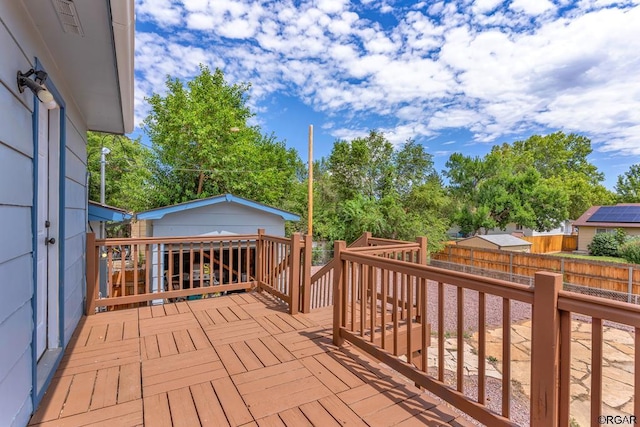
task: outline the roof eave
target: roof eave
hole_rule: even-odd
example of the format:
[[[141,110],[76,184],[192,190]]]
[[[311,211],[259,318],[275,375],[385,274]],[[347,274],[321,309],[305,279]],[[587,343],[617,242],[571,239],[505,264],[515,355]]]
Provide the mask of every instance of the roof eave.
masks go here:
[[[135,27],[134,0],[111,0],[112,27],[120,97],[123,120],[123,133],[132,133],[134,126],[134,61]]]

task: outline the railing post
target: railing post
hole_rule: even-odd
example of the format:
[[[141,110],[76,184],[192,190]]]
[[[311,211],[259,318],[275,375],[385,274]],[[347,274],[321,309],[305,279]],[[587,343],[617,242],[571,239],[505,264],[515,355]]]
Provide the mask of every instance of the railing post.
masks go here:
[[[344,339],[340,335],[340,328],[344,323],[342,305],[347,303],[343,299],[344,278],[346,273],[344,270],[344,263],[341,259],[341,253],[346,249],[346,242],[342,241],[334,241],[334,256],[335,264],[333,276],[333,344],[339,347],[343,344]]]
[[[369,231],[367,231],[363,233],[364,241],[364,247],[368,247],[369,246],[369,242],[372,236],[372,233]]]
[[[416,281],[417,288],[416,293],[416,320],[421,322],[421,318],[423,311],[422,303],[423,299],[422,295],[426,290],[426,281],[424,278],[420,278],[420,279]],[[427,265],[427,258],[428,254],[427,249],[427,237],[423,236],[418,236],[416,241],[419,245],[418,255],[417,253],[418,259],[414,262],[416,262],[420,265]]]
[[[558,426],[558,411],[560,351],[560,314],[558,308],[558,294],[562,287],[562,275],[557,273],[539,272],[535,274],[532,324],[531,367],[531,408],[530,419],[531,425]]]
[[[262,285],[264,281],[264,242],[263,238],[265,230],[263,229],[257,229],[258,235],[256,242],[256,278],[258,291],[262,291]]]
[[[304,259],[302,283],[301,310],[304,313],[310,313],[311,286],[311,269],[313,253],[312,252],[313,246],[312,235],[308,234],[304,236]]]
[[[96,305],[95,300],[97,297],[99,265],[99,257],[95,242],[95,233],[87,233],[86,238],[86,290],[85,315],[91,315],[95,314],[95,309]]]
[[[426,265],[427,263],[428,252],[427,251],[427,237],[423,236],[418,236],[420,237],[417,237],[416,241],[420,246],[420,248],[418,254],[418,258],[417,262],[421,265]]]
[[[301,249],[301,233],[294,233],[291,237],[290,255],[289,276],[289,296],[291,300],[289,312],[293,315],[298,313],[300,300],[300,269],[301,259],[300,255]]]

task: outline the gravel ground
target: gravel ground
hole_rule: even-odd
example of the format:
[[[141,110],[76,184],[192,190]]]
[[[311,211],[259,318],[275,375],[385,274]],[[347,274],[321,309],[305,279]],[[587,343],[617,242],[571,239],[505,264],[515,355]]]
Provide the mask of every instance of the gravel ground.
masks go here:
[[[450,285],[444,285],[444,327],[445,333],[455,333],[457,330],[457,287]],[[478,330],[478,292],[471,290],[464,290],[463,294],[464,320],[464,332],[473,332]],[[486,295],[485,302],[485,319],[487,328],[502,327],[502,315],[503,311],[502,302],[502,298],[491,295]],[[427,286],[428,290],[427,299],[428,303],[427,312],[427,319],[431,323],[432,331],[438,331],[438,286],[436,282],[429,281]],[[515,301],[511,301],[511,319],[509,324],[515,323],[531,318],[531,305]]]

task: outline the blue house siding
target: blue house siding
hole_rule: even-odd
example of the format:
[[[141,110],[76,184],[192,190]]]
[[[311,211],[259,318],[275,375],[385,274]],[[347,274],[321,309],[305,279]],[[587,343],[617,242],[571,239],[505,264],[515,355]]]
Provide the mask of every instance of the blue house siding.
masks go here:
[[[133,56],[133,4],[132,0],[84,2],[76,2],[78,12],[94,31],[83,38],[67,39],[62,27],[54,28],[58,21],[51,2],[0,0],[0,138],[0,286],[4,293],[0,301],[0,426],[24,426],[40,400],[82,315],[85,286],[85,252],[87,213],[86,135],[88,127],[116,133],[132,130],[133,76],[129,69]],[[54,96],[58,106],[45,115],[45,108],[28,89],[20,94],[15,77],[18,71],[25,72],[32,68],[48,72],[46,87]],[[36,318],[39,301],[48,301],[47,328],[41,327],[42,337],[47,333],[45,351],[39,361],[36,349]],[[37,259],[46,250],[49,257],[42,270],[48,279],[48,288],[37,286]],[[51,202],[49,212],[38,217],[39,191],[47,190]],[[38,189],[38,159],[48,157],[47,183],[42,180]],[[106,70],[99,79],[70,81],[71,71],[90,76]],[[48,142],[50,148],[38,156],[38,138]],[[45,246],[45,237],[55,239],[54,246]],[[42,232],[47,220],[49,229]],[[97,54],[88,58],[87,51]],[[39,132],[40,123],[46,127]]]
[[[3,59],[0,63],[0,114],[3,123],[0,127],[0,183],[0,233],[0,256],[0,285],[3,290],[3,296],[0,300],[0,388],[0,426],[25,425],[33,409],[31,394],[33,379],[32,339],[33,321],[32,299],[33,295],[33,263],[31,219],[34,181],[33,162],[32,102],[25,103],[17,94],[15,79],[17,69],[29,64],[4,24],[0,26],[0,49],[3,53]]]
[[[27,16],[19,2],[0,1],[0,51],[4,52],[0,65],[0,158],[0,189],[0,285],[4,291],[0,302],[0,407],[0,426],[25,426],[52,372],[38,369],[33,342],[34,332],[34,231],[35,167],[34,110],[34,96],[28,91],[20,95],[16,85],[16,72],[39,66],[34,58],[41,58],[45,64],[54,62],[47,59],[46,49],[34,37],[24,41],[24,35],[33,33]],[[84,246],[86,215],[86,126],[80,123],[80,114],[73,113],[71,118],[66,109],[62,109],[60,123],[53,123],[61,133],[60,150],[54,154],[53,161],[62,167],[58,180],[60,206],[57,224],[53,224],[53,232],[60,249],[57,274],[60,293],[59,316],[59,337],[66,345],[82,314],[84,279]],[[64,97],[55,90],[56,74],[50,71],[50,87],[63,107]],[[66,214],[74,217],[83,219],[77,224],[66,220]],[[65,163],[67,156],[75,159],[69,168]],[[49,348],[60,347],[62,343],[51,342]],[[66,128],[75,130],[65,138]],[[71,198],[64,198],[71,187]],[[59,361],[61,350],[56,355]]]

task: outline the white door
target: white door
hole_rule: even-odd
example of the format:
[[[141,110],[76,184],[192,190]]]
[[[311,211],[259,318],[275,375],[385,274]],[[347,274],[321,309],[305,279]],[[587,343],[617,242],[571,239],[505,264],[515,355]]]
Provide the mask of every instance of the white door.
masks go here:
[[[39,359],[47,348],[56,347],[58,334],[57,327],[57,293],[58,285],[57,276],[58,246],[58,205],[57,182],[59,178],[57,171],[57,166],[59,139],[58,127],[54,119],[59,116],[59,111],[50,111],[40,105],[38,117],[38,146],[37,189],[38,193],[37,204],[37,276],[36,297],[37,301],[36,312],[36,347],[37,355]]]

